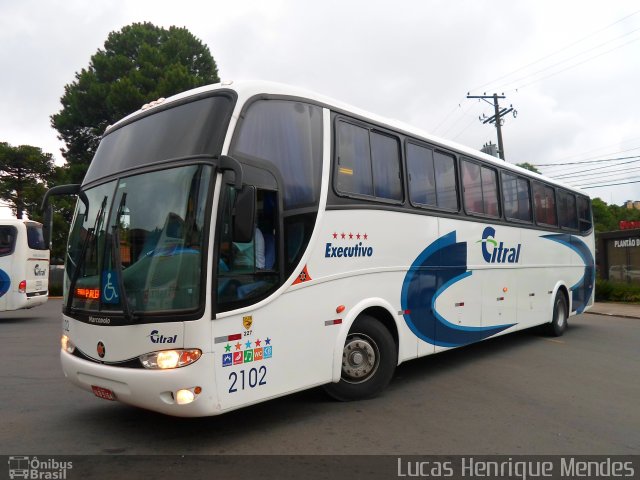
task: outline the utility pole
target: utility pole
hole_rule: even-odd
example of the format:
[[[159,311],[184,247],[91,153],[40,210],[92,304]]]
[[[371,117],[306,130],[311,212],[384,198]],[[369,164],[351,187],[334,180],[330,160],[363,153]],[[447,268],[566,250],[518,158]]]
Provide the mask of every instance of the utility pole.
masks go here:
[[[517,112],[511,104],[509,108],[500,109],[498,100],[507,98],[503,94],[499,96],[496,92],[492,95],[486,95],[486,93],[483,95],[473,96],[468,94],[467,99],[473,99],[475,98],[480,99],[491,105],[491,103],[486,99],[493,99],[494,115],[488,118],[484,115],[478,119],[484,124],[491,123],[495,123],[497,132],[498,150],[499,157],[505,161],[504,148],[501,127],[503,122],[502,117],[511,112],[513,112],[513,117],[516,118]]]

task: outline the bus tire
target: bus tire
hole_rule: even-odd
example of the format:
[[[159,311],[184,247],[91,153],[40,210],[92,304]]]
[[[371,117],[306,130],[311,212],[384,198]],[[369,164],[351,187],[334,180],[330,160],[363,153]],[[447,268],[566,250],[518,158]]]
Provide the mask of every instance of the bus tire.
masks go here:
[[[568,318],[568,309],[567,302],[564,295],[559,291],[556,295],[554,302],[554,305],[551,323],[547,327],[547,331],[550,336],[558,337],[563,335],[567,328],[568,324],[567,320]]]
[[[361,315],[354,323],[348,335],[343,349],[341,378],[339,382],[328,384],[324,388],[331,397],[341,401],[347,401],[358,400],[372,397],[380,393],[388,384],[393,376],[397,362],[397,347],[391,334],[383,324],[371,316]]]

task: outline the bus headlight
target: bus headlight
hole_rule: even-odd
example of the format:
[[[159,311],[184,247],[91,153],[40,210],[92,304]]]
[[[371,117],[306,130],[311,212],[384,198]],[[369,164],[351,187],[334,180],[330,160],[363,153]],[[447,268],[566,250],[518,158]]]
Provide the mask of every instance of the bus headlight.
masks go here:
[[[192,364],[200,358],[202,354],[201,350],[197,349],[181,349],[179,350],[165,350],[142,355],[139,358],[144,367],[150,369],[170,369],[182,367]]]
[[[67,335],[63,334],[61,337],[61,349],[72,355],[75,350],[75,346],[73,342],[71,341]]]

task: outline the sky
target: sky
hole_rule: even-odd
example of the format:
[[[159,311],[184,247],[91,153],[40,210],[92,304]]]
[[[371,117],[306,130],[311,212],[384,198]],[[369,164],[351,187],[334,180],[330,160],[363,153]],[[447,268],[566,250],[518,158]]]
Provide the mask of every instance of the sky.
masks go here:
[[[575,186],[599,186],[584,191],[611,204],[640,199],[640,183],[625,183],[640,180],[640,117],[636,95],[640,79],[640,5],[637,1],[511,0],[350,0],[238,0],[230,1],[98,0],[0,0],[0,140],[15,146],[28,143],[54,155],[57,165],[65,162],[59,150],[64,147],[50,123],[50,116],[61,109],[60,98],[79,70],[89,67],[90,57],[103,46],[108,34],[132,23],[148,21],[156,25],[185,27],[211,49],[222,80],[262,79],[300,86],[386,117],[400,120],[427,132],[479,150],[487,142],[497,143],[496,129],[479,118],[493,115],[493,105],[466,95],[505,94],[500,107],[513,107],[517,114],[504,117],[503,133],[506,161],[535,164],[545,174]],[[0,207],[0,218],[10,216],[9,209]]]

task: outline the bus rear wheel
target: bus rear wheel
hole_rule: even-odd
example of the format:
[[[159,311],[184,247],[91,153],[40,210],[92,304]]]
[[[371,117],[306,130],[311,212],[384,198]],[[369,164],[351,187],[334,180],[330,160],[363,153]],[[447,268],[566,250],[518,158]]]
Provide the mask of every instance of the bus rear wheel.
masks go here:
[[[549,335],[558,337],[563,335],[567,328],[568,324],[567,320],[568,316],[568,306],[564,295],[559,291],[556,295],[554,302],[553,314],[551,323],[547,327],[547,331]]]
[[[363,314],[354,323],[346,339],[342,355],[342,367],[341,378],[339,382],[326,385],[325,389],[329,395],[338,400],[343,401],[359,400],[372,397],[380,393],[388,384],[393,376],[397,362],[397,348],[394,340],[387,328],[374,318]]]

